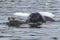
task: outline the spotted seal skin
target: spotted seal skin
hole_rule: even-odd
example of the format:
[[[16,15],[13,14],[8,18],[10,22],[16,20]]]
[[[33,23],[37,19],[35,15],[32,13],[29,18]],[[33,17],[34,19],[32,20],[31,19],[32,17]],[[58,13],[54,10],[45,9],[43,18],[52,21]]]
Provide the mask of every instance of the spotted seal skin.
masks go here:
[[[30,14],[27,20],[25,21],[28,22],[34,22],[32,23],[39,22],[43,22],[43,23],[47,21],[44,19],[43,20],[42,14],[41,16],[38,12],[34,12],[36,13],[32,13],[31,16]]]

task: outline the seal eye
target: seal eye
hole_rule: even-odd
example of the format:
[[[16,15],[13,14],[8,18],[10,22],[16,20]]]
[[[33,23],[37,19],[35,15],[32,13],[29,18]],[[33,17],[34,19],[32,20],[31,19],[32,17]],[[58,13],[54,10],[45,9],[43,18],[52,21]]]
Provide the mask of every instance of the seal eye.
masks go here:
[[[15,17],[8,17],[9,22],[10,21],[14,21],[15,19]]]
[[[8,20],[10,20],[10,17],[8,17]]]

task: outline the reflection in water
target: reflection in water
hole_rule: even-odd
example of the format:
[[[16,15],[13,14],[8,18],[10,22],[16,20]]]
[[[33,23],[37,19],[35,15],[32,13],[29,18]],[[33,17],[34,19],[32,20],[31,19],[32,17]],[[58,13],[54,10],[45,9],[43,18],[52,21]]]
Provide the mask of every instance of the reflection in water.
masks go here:
[[[6,24],[10,27],[19,27],[20,25],[21,24],[13,23],[8,23]]]
[[[42,28],[37,26],[39,26],[39,24],[29,24],[30,26],[30,28]]]
[[[6,24],[10,27],[16,27],[25,28],[25,26],[21,24],[15,23],[8,23]],[[38,25],[42,25],[40,24],[36,24],[32,23],[34,24],[26,24],[30,26],[27,27],[31,28],[42,28]],[[22,25],[24,27],[19,26]],[[39,26],[40,27],[38,27],[38,26]]]

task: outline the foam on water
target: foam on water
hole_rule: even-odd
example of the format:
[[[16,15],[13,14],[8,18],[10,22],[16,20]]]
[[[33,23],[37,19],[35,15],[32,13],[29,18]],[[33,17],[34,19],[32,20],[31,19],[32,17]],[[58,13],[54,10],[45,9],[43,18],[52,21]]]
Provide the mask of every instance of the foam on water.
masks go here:
[[[23,17],[28,16],[31,14],[27,13],[17,12],[18,13],[14,13],[14,15],[19,16],[25,16]]]
[[[49,12],[39,12],[41,15],[46,16],[53,18],[55,15]]]

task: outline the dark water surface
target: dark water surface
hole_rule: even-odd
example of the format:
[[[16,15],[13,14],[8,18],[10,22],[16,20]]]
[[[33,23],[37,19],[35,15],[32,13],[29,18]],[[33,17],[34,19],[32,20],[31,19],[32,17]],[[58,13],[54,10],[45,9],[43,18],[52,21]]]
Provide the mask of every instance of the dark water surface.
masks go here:
[[[60,22],[48,22],[46,23],[45,23],[41,25],[35,25],[23,24],[18,27],[19,26],[14,27],[16,26],[12,27],[14,26],[9,26],[5,24],[0,24],[0,40],[60,40]],[[59,4],[60,6],[60,1],[58,0],[37,0],[39,1],[35,0],[26,0],[18,1],[20,0],[15,0],[15,2],[13,1],[6,0],[8,1],[4,0],[6,1],[3,0],[3,1],[0,0],[0,23],[8,22],[7,18],[10,16],[13,16],[13,13],[18,12],[28,12],[26,13],[30,12],[28,13],[35,12],[44,11],[51,12],[56,15],[54,19],[59,20],[60,20],[60,9],[58,8],[60,8]],[[30,27],[33,26],[35,27],[36,26],[41,28],[27,28]],[[49,5],[48,6],[44,4],[48,2]],[[21,27],[27,27],[25,28],[19,28]]]

